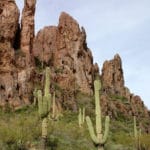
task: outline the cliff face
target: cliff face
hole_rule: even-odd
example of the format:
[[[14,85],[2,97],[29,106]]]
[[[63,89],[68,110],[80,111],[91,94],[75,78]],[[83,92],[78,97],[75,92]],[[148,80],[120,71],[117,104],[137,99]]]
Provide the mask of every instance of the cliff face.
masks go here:
[[[14,1],[12,0],[13,1],[2,0],[4,1],[0,1],[0,42],[0,99],[1,105],[4,105],[6,100],[7,102],[11,96],[12,98],[13,92],[13,85],[14,83],[13,78],[14,64],[13,66],[14,56],[14,49],[12,48],[14,43],[15,37],[17,31],[18,25],[19,15],[19,11]]]
[[[5,105],[9,105],[13,108],[17,108],[23,105],[30,104],[30,99],[32,92],[32,86],[31,79],[33,68],[31,67],[27,67],[26,62],[26,54],[22,51],[18,49],[14,49],[15,46],[16,48],[16,43],[18,48],[20,39],[20,35],[19,22],[19,11],[17,6],[16,5],[14,0],[1,0],[0,3],[0,23],[1,21],[0,27],[1,31],[0,32],[0,106],[4,107]],[[25,20],[30,20],[30,18],[34,18],[33,16],[31,17],[26,17]],[[27,27],[31,24],[27,24],[22,30],[25,28],[29,28]],[[33,43],[28,43],[27,42],[28,46],[32,44]],[[31,30],[32,34],[33,35],[34,34],[33,30],[32,32]],[[25,36],[22,33],[22,37]],[[24,20],[24,15],[22,19],[23,20]],[[22,22],[26,22],[27,21],[22,21]]]
[[[63,12],[60,16],[59,21],[58,27],[54,26],[46,27],[44,29],[40,30],[35,39],[33,48],[33,52],[34,56],[38,58],[40,61],[44,61],[47,64],[52,68],[52,71],[55,75],[55,81],[59,84],[61,88],[66,89],[72,89],[76,88],[81,91],[85,93],[92,94],[92,84],[94,75],[96,71],[95,69],[94,71],[93,58],[90,50],[87,46],[86,41],[86,35],[85,31],[83,27],[80,29],[78,24],[77,21],[67,14]]]

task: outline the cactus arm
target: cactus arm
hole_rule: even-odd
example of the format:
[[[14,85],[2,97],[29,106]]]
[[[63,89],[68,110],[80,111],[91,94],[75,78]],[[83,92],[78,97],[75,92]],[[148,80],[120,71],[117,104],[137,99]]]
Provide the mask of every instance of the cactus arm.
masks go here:
[[[86,122],[85,121],[85,107],[83,107],[83,112],[82,116],[83,114],[82,119],[82,123]]]
[[[38,112],[40,117],[42,117],[43,113],[42,109],[43,111],[43,104],[42,100],[43,102],[42,98],[42,94],[41,90],[38,90]]]
[[[46,139],[47,137],[47,129],[48,121],[46,116],[42,121],[42,138]]]
[[[47,109],[48,113],[50,112],[51,100],[51,94],[49,92],[46,96],[47,105]]]
[[[42,107],[43,111],[43,117],[46,117],[48,113],[48,108],[47,97],[45,95],[43,98],[43,109]]]
[[[33,92],[34,99],[33,103],[34,107],[37,103],[38,94],[38,90],[35,88]]]
[[[139,128],[138,136],[140,137],[142,134],[142,130],[140,129]]]
[[[33,96],[36,97],[37,97],[37,89],[35,88],[33,92]]]
[[[49,94],[50,82],[50,68],[48,67],[46,67],[45,80],[45,87],[44,94],[45,96],[48,92]]]
[[[102,127],[101,114],[100,101],[100,97],[99,93],[100,89],[100,81],[99,80],[95,80],[94,83],[95,98],[95,102],[96,110],[95,108],[96,120],[96,131],[98,139],[101,140],[102,136],[101,133],[102,135]]]
[[[105,130],[104,135],[102,141],[101,145],[102,144],[105,144],[107,140],[109,131],[109,126],[110,120],[109,116],[106,116],[105,121]]]
[[[55,91],[53,94],[53,99],[52,112],[52,118],[55,118],[56,114],[56,109],[55,106],[56,108],[55,104],[56,106],[55,101]]]
[[[79,127],[83,126],[82,125],[82,119],[81,108],[79,108],[79,112],[78,117]]]
[[[34,98],[33,105],[36,106],[37,102],[37,98],[35,96]]]
[[[89,132],[92,139],[95,144],[99,144],[99,140],[95,134],[92,122],[89,116],[86,116],[86,120],[88,127]]]

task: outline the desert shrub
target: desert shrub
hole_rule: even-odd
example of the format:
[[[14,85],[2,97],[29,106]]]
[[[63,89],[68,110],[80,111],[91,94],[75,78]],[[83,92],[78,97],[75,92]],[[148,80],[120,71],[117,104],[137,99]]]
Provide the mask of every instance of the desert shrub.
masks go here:
[[[41,70],[42,68],[42,63],[39,59],[39,58],[36,57],[34,58],[36,67]]]
[[[123,102],[123,103],[128,104],[128,101],[126,97],[118,95],[110,95],[109,97],[113,100],[115,101],[116,100]]]
[[[105,150],[134,150],[132,148],[126,147],[124,145],[112,143],[108,143],[107,145],[106,143]]]
[[[15,56],[16,56],[19,57],[17,56],[25,57],[25,53],[20,49],[16,49],[18,50],[15,50]]]
[[[142,146],[143,148],[144,146],[145,150],[150,150],[150,134],[145,134],[140,137],[140,141]]]
[[[36,111],[31,112],[29,108],[27,112],[26,108],[25,110],[19,110],[19,112],[11,112],[9,115],[8,113],[6,114],[4,113],[0,115],[1,117],[2,115],[2,119],[0,119],[1,122],[0,127],[0,143],[4,145],[6,146],[4,147],[10,147],[5,149],[13,149],[13,147],[15,147],[14,149],[17,150],[16,146],[17,148],[22,147],[22,150],[26,143],[30,141],[34,141],[38,139],[40,134],[39,124],[39,120],[36,114]]]

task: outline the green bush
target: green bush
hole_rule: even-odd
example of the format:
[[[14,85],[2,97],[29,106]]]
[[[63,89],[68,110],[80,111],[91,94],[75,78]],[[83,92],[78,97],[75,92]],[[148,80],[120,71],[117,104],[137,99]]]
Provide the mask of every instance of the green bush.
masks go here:
[[[18,56],[25,57],[26,56],[24,52],[22,50],[18,49],[16,51],[15,49],[15,54],[18,58]]]
[[[129,103],[126,97],[118,95],[110,95],[109,98],[110,96],[111,100],[115,100],[113,101],[117,100],[123,102],[125,104],[129,104]]]
[[[40,146],[41,129],[40,125],[41,125],[40,119],[38,117],[37,107],[25,107],[14,112],[7,112],[7,113],[0,111],[0,150],[27,150],[32,147],[32,148],[36,148]],[[97,150],[91,140],[85,123],[82,128],[79,128],[78,123],[78,118],[77,120],[78,113],[74,113],[70,111],[65,111],[60,119],[56,121],[49,120],[48,125],[48,139],[47,144],[48,150]],[[107,145],[105,150],[133,150],[134,143],[132,138],[133,134],[133,124],[132,120],[123,120],[121,121],[111,120],[110,127],[110,132]],[[86,103],[86,97],[80,95],[79,102],[79,106],[83,106],[85,104],[87,109],[85,113],[89,113],[91,118],[95,112],[87,107],[93,107],[91,100],[87,98],[88,103]],[[141,140],[142,145],[146,146],[145,150],[150,149],[150,135],[142,135]],[[95,121],[93,116],[92,121]]]
[[[150,134],[145,134],[140,137],[140,141],[143,147],[145,147],[146,150],[150,150]]]
[[[14,150],[18,149],[16,147],[22,147],[22,150],[24,146],[25,148],[25,144],[28,142],[37,140],[40,134],[39,122],[35,111],[31,112],[26,110],[22,111],[21,110],[18,112],[14,112],[16,113],[11,112],[10,114],[6,113],[8,114],[1,113],[2,118],[0,120],[0,143],[6,147],[9,147],[9,149],[13,149],[15,146]],[[7,150],[7,148],[5,149]]]

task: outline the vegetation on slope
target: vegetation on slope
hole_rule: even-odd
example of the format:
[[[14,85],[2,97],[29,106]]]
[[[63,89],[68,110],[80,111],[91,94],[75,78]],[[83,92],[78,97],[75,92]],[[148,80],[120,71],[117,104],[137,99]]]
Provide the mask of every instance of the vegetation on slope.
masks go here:
[[[0,148],[3,150],[44,150],[38,148],[41,147],[41,133],[44,129],[41,129],[41,124],[42,120],[40,115],[40,118],[38,114],[38,109],[36,105],[30,105],[32,106],[27,106],[23,108],[16,111],[11,111],[9,107],[5,109],[5,112],[1,110],[0,113]],[[92,150],[96,150],[97,148],[92,141],[89,134],[87,126],[84,122],[79,128],[78,119],[78,112],[72,112],[74,111],[64,111],[59,119],[55,120],[48,116],[49,112],[46,111],[46,116],[44,115],[48,120],[48,122],[46,125],[46,144],[47,150]],[[150,150],[150,135],[144,135],[143,132],[139,139],[141,148],[135,149],[137,145],[137,141],[134,137],[133,128],[137,126],[133,122],[133,117],[125,118],[120,115],[115,120],[111,117],[110,127],[110,131],[108,135],[108,139],[105,145],[105,150]],[[94,108],[95,106],[94,102],[93,97],[85,95],[79,92],[77,95],[77,104],[79,108],[84,106],[86,111],[85,112],[86,116],[90,116],[92,122],[96,122]],[[99,97],[99,83],[96,91],[96,97],[96,114],[99,114],[99,117],[101,117],[100,113],[97,113],[98,110],[100,110],[98,101]],[[45,91],[48,91],[49,83],[46,77],[46,86]],[[102,115],[102,124],[99,123],[98,126],[104,126],[104,118]],[[100,140],[98,143],[93,140],[96,144],[101,144]],[[41,103],[45,99],[40,99],[42,100]],[[119,96],[117,99],[121,99]],[[46,106],[42,104],[41,106]],[[102,132],[96,130],[100,133]],[[46,110],[42,108],[42,110]],[[47,94],[47,92],[44,93]],[[98,146],[101,147],[101,145]]]
[[[36,107],[31,106],[14,112],[0,112],[0,148],[3,150],[26,150],[38,147],[40,143],[41,129],[41,121],[38,117],[38,111]],[[78,121],[77,116],[78,118],[78,113],[74,113],[66,110],[61,118],[57,121],[49,120],[48,125],[48,140],[47,144],[48,146],[48,150],[65,150],[63,149],[70,150],[96,150],[96,149],[90,138],[86,124],[81,128],[79,128]],[[111,150],[133,150],[134,145],[133,132],[133,120],[129,120],[124,122],[113,120],[111,120],[110,127],[110,131],[107,146],[106,144],[106,149]],[[146,150],[150,149],[150,135],[143,135],[141,138],[141,142],[144,143],[147,148]],[[94,120],[95,117],[93,115],[90,117]]]

